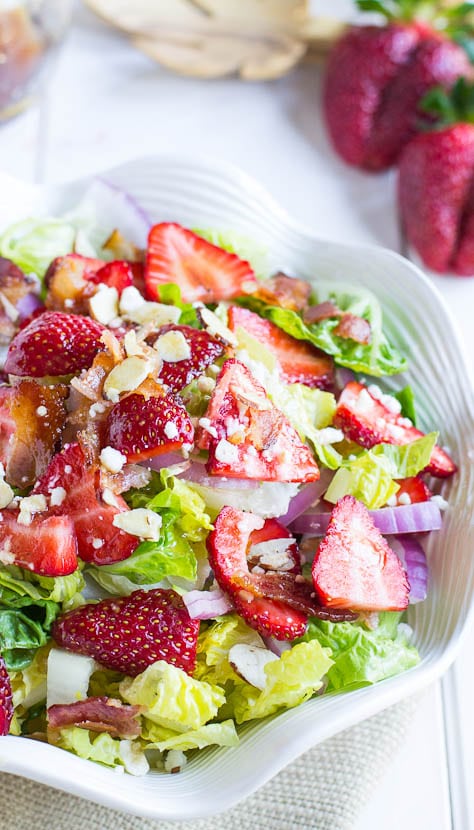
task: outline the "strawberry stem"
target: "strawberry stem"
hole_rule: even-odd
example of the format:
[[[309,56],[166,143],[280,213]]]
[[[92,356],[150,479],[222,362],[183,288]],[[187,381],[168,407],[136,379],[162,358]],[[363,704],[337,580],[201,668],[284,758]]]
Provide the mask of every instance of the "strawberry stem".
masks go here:
[[[357,7],[362,11],[374,12],[382,15],[387,21],[403,23],[420,22],[428,23],[438,30],[443,31],[450,35],[471,34],[474,30],[474,2],[465,2],[455,6],[449,5],[448,0],[439,0],[435,2],[431,0],[356,0]]]
[[[474,83],[470,83],[463,77],[457,80],[452,89],[448,91],[440,86],[432,87],[420,102],[420,108],[435,119],[430,128],[438,128],[458,123],[469,123],[474,124]]]

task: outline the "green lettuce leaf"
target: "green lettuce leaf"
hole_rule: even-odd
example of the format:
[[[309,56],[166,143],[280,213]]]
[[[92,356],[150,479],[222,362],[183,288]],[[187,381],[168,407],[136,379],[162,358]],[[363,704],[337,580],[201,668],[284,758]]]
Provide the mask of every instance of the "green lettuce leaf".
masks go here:
[[[61,729],[54,741],[55,745],[72,752],[82,758],[94,761],[103,765],[114,767],[124,765],[120,753],[120,741],[111,737],[108,733],[102,733],[98,735],[89,732],[88,730],[73,726]]]
[[[156,511],[163,519],[159,540],[141,542],[128,559],[109,565],[88,567],[88,573],[104,588],[115,594],[128,594],[137,585],[154,585],[166,578],[170,581],[181,579],[192,585],[197,577],[197,557],[206,555],[204,540],[212,527],[205,503],[198,493],[167,470],[163,470],[159,475],[155,473],[148,487],[128,493],[126,498],[132,508],[143,507]]]
[[[46,686],[47,664],[48,656],[50,649],[49,644],[40,648],[36,651],[33,659],[29,665],[22,670],[9,672],[14,707],[16,711],[21,717],[25,715],[26,711],[44,701],[46,697]]]
[[[415,397],[414,392],[411,386],[407,385],[398,392],[394,393],[394,397],[401,403],[401,412],[402,416],[410,419],[416,427],[417,419],[415,404]]]
[[[289,650],[283,652],[280,659],[267,663],[265,670],[267,681],[265,689],[261,691],[247,683],[239,684],[229,696],[228,700],[238,724],[252,719],[263,718],[280,710],[294,707],[308,699],[322,687],[322,680],[332,665],[329,651],[314,639],[307,642],[300,642]]]
[[[238,745],[239,741],[233,720],[229,719],[220,723],[211,723],[203,726],[198,729],[180,733],[158,726],[150,721],[146,722],[142,732],[142,737],[147,743],[146,749],[156,748],[161,751],[176,750],[187,751],[193,749],[201,749],[210,745],[227,746],[231,747]]]
[[[268,255],[268,251],[267,247],[257,243],[253,240],[244,235],[232,230],[224,230],[195,228],[193,232],[215,245],[231,253],[234,253],[242,259],[248,261],[253,269],[257,278],[263,278],[269,275]]]
[[[76,231],[72,224],[61,219],[45,218],[36,219],[30,218],[16,223],[6,228],[0,236],[0,255],[9,258],[27,273],[34,273],[41,278],[51,262],[55,257],[64,255],[73,251]]]
[[[125,701],[144,708],[143,714],[146,719],[166,728],[179,732],[198,729],[214,718],[225,699],[224,691],[218,687],[191,677],[184,671],[164,661],[157,661],[135,678],[125,678],[120,685],[120,693]]]
[[[306,633],[302,639],[307,642],[317,640],[322,646],[331,650],[334,663],[328,671],[329,690],[334,690],[371,684],[404,671],[418,664],[419,660],[418,652],[408,641],[406,626],[399,625],[401,614],[394,612],[384,612],[379,615],[379,626],[374,630],[368,629],[363,622],[349,622],[333,623],[311,618]]]
[[[336,291],[321,286],[314,301],[332,300],[342,311],[365,318],[371,325],[371,343],[364,345],[350,339],[341,338],[333,333],[338,324],[337,319],[326,319],[307,326],[298,313],[288,309],[266,305],[254,299],[245,300],[245,304],[249,306],[297,339],[306,340],[332,356],[339,365],[373,376],[393,375],[406,370],[407,362],[395,347],[391,345],[383,332],[382,312],[378,300],[369,291],[361,289],[357,290],[351,289]]]
[[[192,304],[183,302],[180,287],[174,283],[166,283],[159,286],[159,302],[161,303],[173,305],[181,309],[181,314],[179,321],[179,325],[186,325],[194,327],[198,327],[198,319],[196,310]]]
[[[325,500],[335,503],[345,495],[349,494],[361,501],[370,509],[377,509],[387,503],[390,497],[398,491],[399,485],[393,480],[414,476],[427,466],[439,433],[433,432],[413,442],[400,446],[388,444],[380,444],[360,454],[353,461],[347,460],[335,474],[325,495]]]

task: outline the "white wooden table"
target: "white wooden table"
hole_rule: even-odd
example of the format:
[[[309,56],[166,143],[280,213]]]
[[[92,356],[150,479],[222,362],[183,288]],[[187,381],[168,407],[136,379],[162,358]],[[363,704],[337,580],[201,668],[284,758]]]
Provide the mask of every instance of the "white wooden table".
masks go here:
[[[259,179],[294,216],[302,219],[323,236],[398,247],[393,195],[394,175],[369,176],[347,168],[334,155],[327,142],[318,101],[320,80],[314,68],[302,68],[280,81],[248,85],[235,79],[201,82],[170,75],[133,50],[121,36],[106,29],[84,10],[79,8],[47,96],[39,107],[0,129],[0,167],[26,179],[58,181],[105,168],[140,155],[163,152],[210,155],[232,161]],[[454,670],[426,693],[402,751],[358,823],[356,830],[450,830],[467,830],[474,825],[474,790],[466,788],[464,771],[474,769],[474,715],[472,711],[474,632],[470,632]],[[474,353],[474,280],[436,280],[460,326],[472,360]],[[349,0],[332,0],[331,12],[347,13]],[[316,0],[314,7],[323,13],[326,3]]]

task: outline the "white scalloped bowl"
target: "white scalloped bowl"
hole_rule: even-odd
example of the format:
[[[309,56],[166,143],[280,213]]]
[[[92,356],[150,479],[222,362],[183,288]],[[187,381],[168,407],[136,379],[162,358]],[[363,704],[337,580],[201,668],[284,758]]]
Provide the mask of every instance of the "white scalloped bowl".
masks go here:
[[[151,773],[143,778],[121,775],[48,745],[11,736],[0,740],[0,768],[115,808],[158,819],[190,820],[223,811],[255,791],[297,756],[323,740],[426,686],[445,671],[455,656],[470,613],[474,587],[474,408],[466,367],[454,325],[437,291],[417,268],[398,255],[380,248],[351,246],[318,239],[310,230],[294,223],[257,183],[228,165],[169,157],[139,159],[108,172],[103,176],[135,197],[155,221],[174,220],[189,226],[211,226],[239,230],[269,247],[272,265],[306,278],[358,283],[374,291],[384,307],[386,331],[410,359],[410,368],[402,383],[410,382],[417,390],[422,427],[440,429],[442,439],[461,466],[458,475],[444,486],[450,497],[442,531],[432,535],[427,545],[431,578],[429,600],[408,610],[422,660],[419,666],[399,676],[354,692],[317,698],[273,718],[244,726],[238,748],[205,750],[178,775]],[[1,177],[0,226],[39,210],[52,212],[73,205],[88,182],[84,180],[63,186],[36,189],[6,177]],[[395,378],[389,385],[398,386]]]

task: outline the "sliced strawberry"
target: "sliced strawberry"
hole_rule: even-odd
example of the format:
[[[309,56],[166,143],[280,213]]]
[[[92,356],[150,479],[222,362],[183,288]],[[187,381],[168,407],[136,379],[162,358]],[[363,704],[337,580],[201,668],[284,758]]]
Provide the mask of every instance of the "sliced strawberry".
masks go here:
[[[38,481],[32,492],[43,494],[52,501],[49,513],[58,516],[68,516],[72,520],[78,547],[78,555],[85,561],[101,565],[108,564],[128,558],[134,551],[138,543],[137,537],[126,533],[114,526],[113,521],[117,514],[129,509],[121,496],[113,496],[113,504],[107,503],[103,500],[98,484],[99,475],[97,469],[87,467],[84,452],[78,443],[66,445],[62,452],[57,454],[50,463],[45,473]]]
[[[258,383],[247,368],[236,359],[226,361],[219,376],[206,416],[210,424],[205,430],[201,429],[198,440],[200,447],[210,449],[207,469],[210,474],[238,478],[257,479],[263,481],[311,481],[319,479],[319,470],[311,452],[301,441],[297,433],[282,412],[273,406],[262,386]]]
[[[9,564],[14,564],[40,575],[56,577],[70,574],[77,569],[77,545],[73,523],[68,516],[53,516],[43,513],[34,515],[29,525],[18,523],[19,510],[6,509],[1,512],[0,531],[0,545]]]
[[[180,360],[172,362],[164,360],[158,377],[160,382],[166,385],[170,391],[178,392],[186,386],[195,378],[202,374],[208,366],[223,354],[224,348],[223,344],[204,330],[200,330],[184,325],[168,325],[160,329],[160,336],[170,331],[181,332],[189,346],[191,354],[189,359]]]
[[[16,336],[10,345],[5,364],[5,371],[12,375],[34,377],[57,376],[77,373],[91,365],[96,354],[103,346],[101,339],[103,326],[89,318],[61,312],[47,311],[35,319]]]
[[[354,611],[387,611],[404,610],[408,605],[410,589],[404,569],[399,559],[376,527],[366,507],[351,496],[345,496],[337,504],[332,512],[327,532],[316,553],[312,568],[312,576],[316,595],[324,606],[350,609]]]
[[[115,287],[120,295],[125,288],[134,285],[134,274],[132,268],[132,264],[123,260],[116,260],[102,265],[101,268],[93,273],[88,277],[89,281],[95,284],[104,284],[110,287]]]
[[[329,388],[333,383],[334,364],[331,357],[325,354],[306,341],[299,340],[289,335],[272,322],[261,317],[257,314],[244,308],[233,306],[228,311],[228,327],[233,331],[240,327],[270,350],[276,357],[280,370],[282,378],[286,383],[302,383],[310,387],[325,389]]]
[[[217,517],[213,531],[209,534],[207,542],[210,563],[219,586],[229,593],[237,611],[249,625],[264,635],[270,635],[280,639],[294,639],[305,632],[308,614],[336,620],[353,619],[353,615],[335,610],[328,612],[318,606],[313,597],[311,586],[293,571],[286,570],[248,571],[257,545],[263,541],[283,539],[287,546],[289,563],[295,554],[295,541],[289,532],[274,520],[264,520],[257,516],[229,507],[224,507]]]
[[[362,384],[351,381],[345,387],[339,399],[334,422],[336,426],[342,430],[347,438],[366,448],[370,448],[380,443],[403,445],[414,441],[424,436],[424,433],[415,428],[404,418],[384,405],[384,403],[373,396]],[[457,467],[447,453],[436,445],[431,456],[430,463],[426,470],[436,477],[448,477],[457,471]]]
[[[161,223],[152,227],[149,234],[145,270],[145,283],[148,298],[156,301],[159,297],[159,288],[161,284],[174,283],[180,287],[182,299],[186,302],[201,301],[205,303],[211,303],[254,292],[258,286],[254,273],[249,263],[203,239],[191,231],[175,223]]]
[[[0,655],[0,736],[8,735],[13,715],[14,708],[13,710],[12,692],[10,680],[3,656]]]
[[[41,385],[35,381],[27,379],[12,387],[0,387],[0,459],[5,469],[5,477],[8,483],[23,489],[34,484],[36,480],[45,470],[53,454],[55,446],[61,435],[66,420],[65,400],[67,393],[67,387],[61,384],[54,386]]]
[[[192,445],[194,438],[194,429],[190,418],[185,408],[172,396],[166,393],[156,384],[156,395],[148,395],[134,393],[125,397],[112,407],[106,423],[106,443],[125,454],[129,463],[141,461],[171,451],[179,450],[185,445]]]
[[[404,503],[404,498],[401,502],[399,497],[409,497],[405,500],[413,504],[427,501],[431,498],[433,494],[419,475],[403,479],[401,479],[396,482],[400,488],[396,494],[397,501],[402,504]]]
[[[106,599],[94,604],[84,605],[58,618],[53,625],[52,636],[60,646],[70,651],[92,657],[105,667],[132,676],[138,675],[154,662],[164,660],[191,674],[195,667],[199,621],[191,619],[182,598],[172,590],[153,589],[135,591],[130,596]]]

